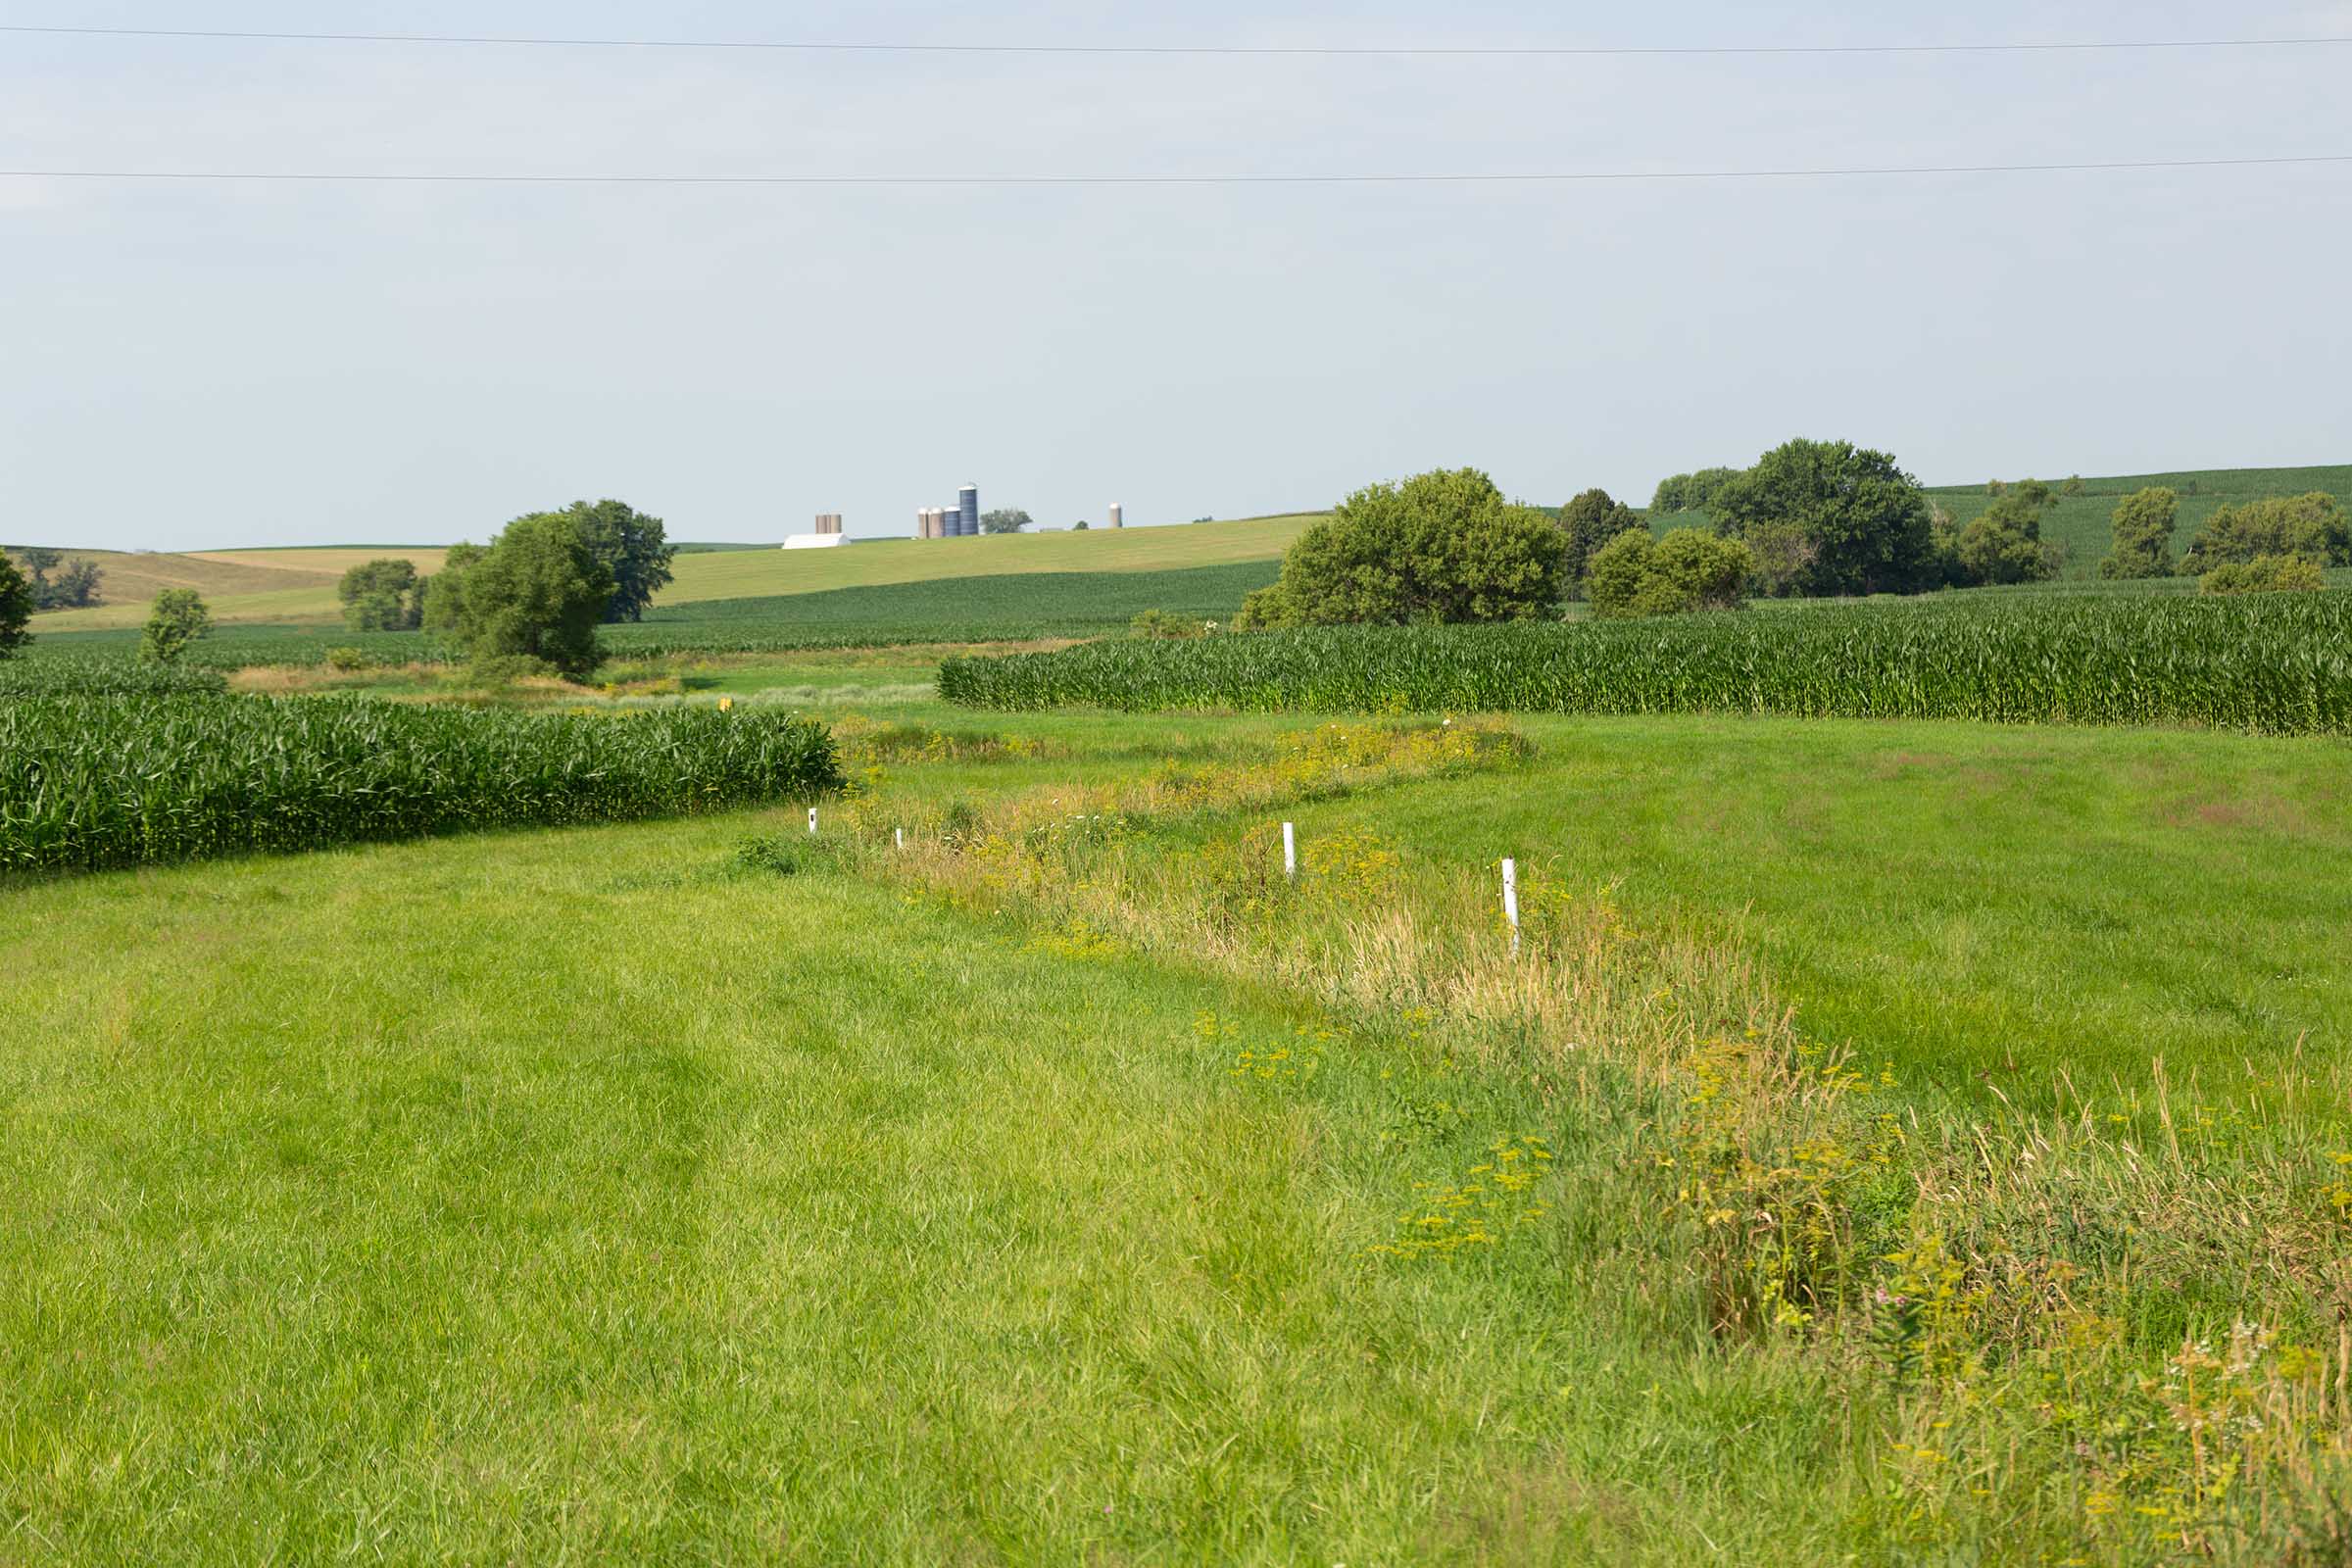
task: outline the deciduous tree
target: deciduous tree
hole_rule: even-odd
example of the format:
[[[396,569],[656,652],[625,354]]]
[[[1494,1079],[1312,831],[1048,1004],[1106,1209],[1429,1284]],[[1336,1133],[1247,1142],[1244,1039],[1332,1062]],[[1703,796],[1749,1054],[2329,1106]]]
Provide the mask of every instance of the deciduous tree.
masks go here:
[[[1566,540],[1550,518],[1531,508],[1509,504],[1486,473],[1466,468],[1431,472],[1359,490],[1298,537],[1286,556],[1276,594],[1252,596],[1259,610],[1304,624],[1455,622],[1532,618],[1549,613],[1560,601]]]
[[[2352,524],[2340,500],[2322,491],[2295,497],[2273,497],[2216,510],[2195,536],[2181,564],[2187,572],[2201,576],[2220,564],[2249,563],[2263,556],[2297,556],[2324,566],[2352,564]]]
[[[195,589],[173,588],[162,591],[153,602],[150,616],[143,629],[139,655],[143,662],[164,663],[176,662],[191,642],[208,634],[212,625],[208,608]]]
[[[1592,555],[1629,529],[1642,527],[1642,519],[1633,509],[1614,500],[1604,489],[1594,488],[1581,493],[1561,509],[1559,526],[1567,545],[1562,560],[1562,575],[1572,593],[1582,589]]]
[[[2112,551],[2099,564],[2099,576],[2109,579],[2140,579],[2175,576],[2178,568],[2171,547],[2178,516],[2178,495],[2170,488],[2149,486],[2121,499],[2111,514]]]
[[[1778,448],[1722,488],[1709,508],[1720,533],[1737,538],[1757,527],[1776,525],[1798,527],[1815,553],[1795,590],[1816,596],[1920,592],[1939,584],[1940,573],[1933,547],[1927,498],[1915,480],[1886,453],[1856,447],[1851,442],[1797,440]]]
[[[672,580],[671,566],[677,551],[666,542],[663,520],[638,512],[624,502],[609,499],[594,502],[575,502],[563,514],[574,518],[581,543],[603,564],[615,586],[601,618],[605,622],[640,621],[653,597]]]
[[[34,603],[29,581],[5,555],[0,555],[0,658],[8,658],[31,639],[27,629]]]
[[[393,631],[415,629],[421,621],[420,582],[413,562],[387,557],[349,567],[337,586],[347,628],[354,631]]]
[[[615,592],[612,571],[586,543],[576,513],[536,514],[513,520],[483,556],[465,567],[459,632],[475,663],[535,660],[569,677],[584,678],[603,659],[595,631]]]

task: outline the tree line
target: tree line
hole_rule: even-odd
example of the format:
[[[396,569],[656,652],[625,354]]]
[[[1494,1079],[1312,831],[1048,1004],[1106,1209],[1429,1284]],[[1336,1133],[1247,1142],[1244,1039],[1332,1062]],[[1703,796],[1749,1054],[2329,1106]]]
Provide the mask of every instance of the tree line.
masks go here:
[[[10,548],[29,595],[32,611],[40,612],[92,607],[102,602],[100,595],[105,572],[88,558],[66,559],[63,552],[52,548],[21,546]]]
[[[1564,601],[1583,599],[1603,618],[1736,608],[1749,596],[1834,598],[2032,583],[2056,577],[2065,565],[2062,546],[2043,536],[2042,520],[2063,496],[2082,493],[2082,480],[1995,482],[1984,512],[1961,524],[1886,453],[1841,441],[1792,439],[1744,469],[1707,468],[1662,481],[1648,516],[1596,488],[1582,492],[1552,515],[1508,500],[1477,469],[1439,470],[1356,491],[1293,544],[1277,582],[1248,598],[1235,626],[1441,623],[1549,617]],[[2177,563],[2172,553],[2179,497],[2152,488],[2121,499],[2113,515],[2115,550],[2099,568],[2105,578],[2199,574],[2210,592],[2321,586],[2323,566],[2352,564],[2352,531],[2340,502],[2325,494],[2256,501],[2215,512]],[[1654,537],[1654,519],[1696,518]]]
[[[464,542],[447,550],[440,571],[424,576],[408,559],[382,558],[352,566],[337,583],[347,628],[357,631],[434,630],[461,643],[474,663],[508,675],[541,671],[581,678],[603,661],[595,630],[599,624],[640,620],[656,593],[671,581],[675,548],[667,543],[662,520],[610,499],[515,517],[485,547]],[[176,588],[159,593],[142,633],[140,656],[148,662],[172,662],[212,626],[209,609],[194,589]],[[35,558],[30,576],[0,553],[0,658],[29,642],[29,616],[53,606],[42,601],[43,572],[56,566],[55,552],[25,552]]]

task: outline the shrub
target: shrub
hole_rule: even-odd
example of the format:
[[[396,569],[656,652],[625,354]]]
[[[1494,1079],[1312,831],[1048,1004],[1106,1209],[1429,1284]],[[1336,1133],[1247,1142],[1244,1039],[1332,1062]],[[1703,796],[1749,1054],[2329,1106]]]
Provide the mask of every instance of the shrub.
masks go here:
[[[153,603],[150,617],[143,629],[139,652],[140,661],[152,663],[176,662],[191,642],[209,633],[212,624],[208,608],[194,589],[174,588],[161,591]]]
[[[348,645],[328,649],[323,660],[324,664],[331,670],[348,673],[368,667],[370,661],[365,650]]]
[[[1133,617],[1130,623],[1130,634],[1137,637],[1166,639],[1183,639],[1202,636],[1205,628],[1202,622],[1156,609],[1142,612]]]
[[[1889,454],[1855,447],[1851,442],[1799,440],[1765,454],[1755,466],[1722,486],[1708,509],[1722,534],[1738,538],[1756,528],[1780,524],[1799,530],[1815,554],[1796,590],[1814,596],[1918,592],[1940,585],[1941,572],[1934,549],[1927,497]]]
[[[1645,531],[1634,530],[1620,534],[1595,556],[1588,585],[1595,614],[1609,619],[1683,613],[1700,610],[1738,608],[1755,561],[1742,541],[1720,538],[1700,528],[1679,528],[1653,543]]]
[[[2227,595],[2288,592],[2318,592],[2327,588],[2323,567],[2308,559],[2295,556],[2267,555],[2248,563],[2226,563],[2204,573],[2199,582],[2200,595]]]
[[[2099,575],[2106,579],[2142,579],[2174,576],[2178,568],[2172,551],[2172,540],[2177,526],[2178,495],[2167,487],[2147,487],[2120,500],[2111,515],[2113,550],[2099,564]]]
[[[2352,565],[2352,522],[2338,499],[2321,491],[2298,497],[2274,497],[2217,510],[2193,539],[2182,564],[2187,573],[2201,576],[2226,564],[2247,564],[2266,556],[2295,556],[2323,565]]]

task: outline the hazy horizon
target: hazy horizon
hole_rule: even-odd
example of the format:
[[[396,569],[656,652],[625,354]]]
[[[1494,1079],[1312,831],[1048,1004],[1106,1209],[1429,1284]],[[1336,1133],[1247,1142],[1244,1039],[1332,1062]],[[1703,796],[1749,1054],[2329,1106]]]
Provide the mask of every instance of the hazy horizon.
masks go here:
[[[858,537],[901,537],[962,482],[1053,528],[1123,502],[1131,526],[1325,508],[1358,485],[1443,465],[1482,466],[1509,493],[1551,506],[1595,483],[1638,505],[1667,473],[1747,461],[1789,436],[1841,437],[1891,451],[1926,483],[2349,463],[2342,260],[2352,229],[2352,165],[2120,172],[1520,185],[646,186],[230,184],[0,178],[0,288],[11,302],[0,473],[11,540],[115,550],[482,540],[514,514],[611,494],[665,518],[673,539],[773,542],[835,511]],[[1618,59],[823,54],[0,36],[0,164],[12,169],[490,173],[977,175],[1527,173],[2338,156],[2352,153],[2351,48]],[[2352,34],[2352,4],[1990,5],[1898,21],[1861,3],[1681,4],[1617,18],[1524,5],[1200,7],[1143,16],[1075,4],[955,9],[907,0],[804,21],[743,2],[348,4],[328,19],[291,0],[117,1],[0,11],[12,24],[1129,45],[1733,45],[2027,42]]]

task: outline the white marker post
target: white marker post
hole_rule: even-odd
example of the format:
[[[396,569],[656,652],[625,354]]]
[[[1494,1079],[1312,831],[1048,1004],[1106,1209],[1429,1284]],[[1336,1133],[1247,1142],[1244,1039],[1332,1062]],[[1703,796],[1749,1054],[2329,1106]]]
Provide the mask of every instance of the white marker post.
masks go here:
[[[1295,880],[1297,868],[1295,829],[1294,823],[1287,821],[1282,824],[1284,870],[1287,879]]]
[[[896,849],[903,851],[904,847],[904,831],[903,826],[894,828],[894,840]]]
[[[1510,933],[1510,953],[1516,957],[1520,951],[1520,929],[1515,860],[1511,858],[1504,858],[1501,863],[1503,908]]]
[[[816,834],[818,830],[818,821],[817,808],[812,805],[808,810],[808,830],[810,835]]]

